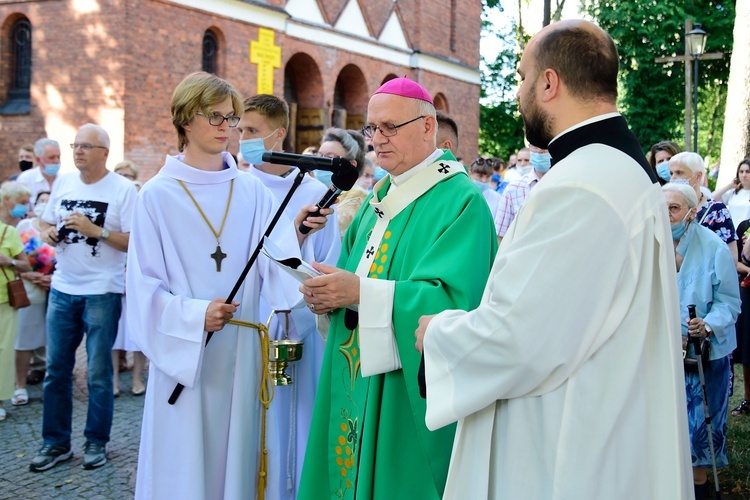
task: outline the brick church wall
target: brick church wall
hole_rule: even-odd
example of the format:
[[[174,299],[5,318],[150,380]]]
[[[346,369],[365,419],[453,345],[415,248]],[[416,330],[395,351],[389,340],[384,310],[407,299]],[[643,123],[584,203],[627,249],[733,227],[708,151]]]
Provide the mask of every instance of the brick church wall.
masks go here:
[[[249,43],[258,39],[258,26],[178,5],[165,0],[97,0],[98,10],[91,12],[75,12],[73,0],[48,0],[34,2],[0,3],[0,27],[3,36],[0,51],[7,50],[8,31],[14,15],[26,15],[32,24],[33,50],[31,114],[16,116],[0,116],[0,181],[17,172],[17,151],[20,145],[34,141],[50,130],[74,131],[83,123],[93,121],[119,132],[120,144],[112,147],[109,168],[124,157],[141,165],[143,181],[153,176],[163,163],[165,154],[177,154],[175,130],[171,123],[169,105],[172,92],[185,75],[201,69],[201,51],[204,32],[209,28],[216,33],[220,44],[218,74],[235,85],[243,96],[253,95],[256,88],[256,65],[249,62]],[[274,92],[284,96],[284,67],[295,54],[307,54],[311,68],[320,74],[319,88],[309,88],[306,99],[325,109],[327,116],[332,116],[336,79],[348,64],[361,70],[366,92],[350,98],[348,113],[364,113],[368,97],[388,75],[407,75],[423,84],[433,96],[439,92],[448,98],[449,113],[460,124],[460,156],[467,158],[476,154],[477,143],[479,86],[427,71],[394,65],[388,62],[276,33],[275,42],[282,50],[282,67],[274,71]],[[451,0],[399,0],[397,4],[409,39],[420,52],[455,61],[469,67],[477,68],[481,3],[477,0],[455,0],[460,6],[456,19],[456,50],[452,51],[445,30],[449,30]],[[344,86],[360,86],[356,71],[344,71]],[[63,143],[63,163],[72,166],[72,152]],[[6,53],[1,51],[0,76],[8,74]],[[5,102],[7,83],[0,77],[0,106]],[[389,2],[371,2],[369,8],[391,10]],[[310,80],[306,74],[295,76],[302,83]],[[230,144],[230,150],[237,151],[237,137]],[[283,8],[283,1],[277,0],[268,4]],[[103,117],[109,117],[109,123],[101,122]]]

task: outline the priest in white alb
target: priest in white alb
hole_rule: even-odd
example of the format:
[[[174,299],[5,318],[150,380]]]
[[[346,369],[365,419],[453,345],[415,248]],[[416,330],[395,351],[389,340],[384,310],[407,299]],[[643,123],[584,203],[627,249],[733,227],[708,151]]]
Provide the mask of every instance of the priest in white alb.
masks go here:
[[[325,346],[324,338],[317,332],[315,315],[302,303],[291,311],[277,313],[271,323],[270,335],[272,339],[289,339],[303,342],[302,359],[292,364],[287,371],[293,380],[291,385],[276,387],[268,415],[268,430],[266,443],[269,457],[268,484],[267,497],[276,500],[292,500],[296,498],[308,437],[312,413]],[[237,128],[240,134],[240,151],[251,164],[248,173],[256,178],[271,191],[279,203],[287,196],[299,172],[298,168],[262,162],[262,154],[267,151],[281,151],[289,124],[289,107],[283,99],[270,94],[259,94],[244,100],[244,112]],[[337,218],[334,212],[325,227],[306,238],[300,250],[304,261],[336,265],[341,249],[341,237]],[[326,186],[309,175],[305,175],[286,207],[285,214],[294,219],[301,206],[317,203],[327,191]],[[264,299],[260,302],[260,317],[265,322],[273,309]],[[293,287],[298,290],[298,282]]]
[[[517,95],[529,142],[550,149],[552,168],[527,198],[501,244],[480,305],[473,311],[450,310],[420,319],[416,347],[424,353],[427,402],[426,423],[433,430],[458,421],[444,499],[606,500],[657,499],[662,500],[693,499],[693,492],[681,350],[675,263],[666,205],[659,186],[624,118],[616,112],[618,54],[610,35],[589,22],[576,20],[558,22],[543,29],[526,46],[518,70],[522,82]]]

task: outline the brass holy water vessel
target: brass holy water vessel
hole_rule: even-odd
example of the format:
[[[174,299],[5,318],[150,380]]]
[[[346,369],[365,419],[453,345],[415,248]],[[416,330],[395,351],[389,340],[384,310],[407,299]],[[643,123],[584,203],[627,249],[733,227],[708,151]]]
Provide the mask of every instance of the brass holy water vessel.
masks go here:
[[[267,327],[270,331],[271,323],[275,315],[283,314],[285,319],[284,334],[284,338],[277,340],[270,340],[269,351],[269,369],[273,386],[285,386],[293,384],[292,377],[286,373],[286,369],[293,363],[302,359],[303,351],[303,341],[289,340],[289,314],[292,312],[288,310],[273,310],[270,315],[267,322]]]

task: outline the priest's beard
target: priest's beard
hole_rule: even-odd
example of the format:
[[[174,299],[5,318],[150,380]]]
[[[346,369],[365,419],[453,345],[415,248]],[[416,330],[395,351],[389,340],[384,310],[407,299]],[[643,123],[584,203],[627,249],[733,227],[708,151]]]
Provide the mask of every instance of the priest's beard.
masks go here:
[[[551,130],[551,119],[547,113],[539,109],[534,98],[536,84],[529,89],[528,95],[533,100],[526,106],[519,106],[525,129],[525,134],[527,139],[530,144],[542,149],[547,149],[549,144],[553,138]]]

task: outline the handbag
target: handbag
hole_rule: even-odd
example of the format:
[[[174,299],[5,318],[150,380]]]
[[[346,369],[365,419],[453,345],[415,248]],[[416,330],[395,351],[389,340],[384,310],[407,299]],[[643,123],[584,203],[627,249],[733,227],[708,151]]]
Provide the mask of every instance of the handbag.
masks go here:
[[[9,305],[15,309],[18,309],[30,306],[30,301],[27,294],[22,280],[14,273],[15,278],[11,280],[5,270],[5,266],[0,266],[7,281],[7,288]],[[6,234],[8,226],[6,225],[3,232],[2,237],[0,237],[0,246],[1,246]]]
[[[693,351],[689,351],[690,344],[687,341],[687,336],[683,336],[683,359],[684,371],[688,373],[698,373],[698,359]],[[701,354],[700,358],[704,369],[709,361],[711,343],[708,338],[700,339]]]

